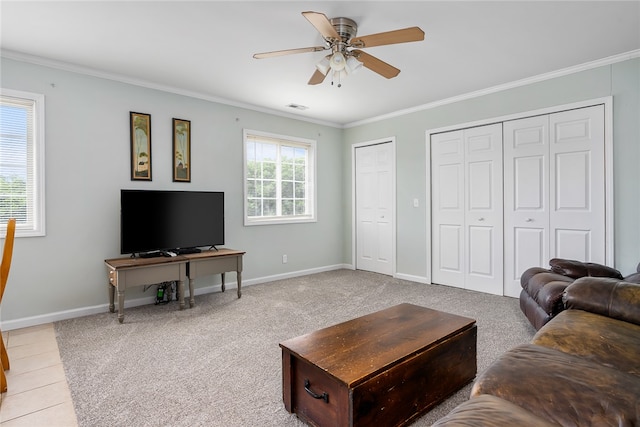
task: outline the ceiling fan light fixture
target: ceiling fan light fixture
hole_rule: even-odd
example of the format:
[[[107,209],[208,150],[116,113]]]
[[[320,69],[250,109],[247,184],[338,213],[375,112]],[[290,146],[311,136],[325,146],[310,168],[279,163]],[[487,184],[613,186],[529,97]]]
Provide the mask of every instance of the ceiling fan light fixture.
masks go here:
[[[331,57],[330,61],[331,69],[334,71],[340,71],[344,69],[346,64],[346,59],[344,55],[340,52],[339,51],[334,53]]]
[[[361,62],[353,56],[349,56],[347,60],[346,61],[345,70],[346,70],[348,74],[356,73],[363,65],[363,63]]]
[[[326,75],[331,67],[330,61],[329,60],[329,56],[325,56],[322,60],[317,63],[316,66],[317,70],[321,72],[324,75]]]

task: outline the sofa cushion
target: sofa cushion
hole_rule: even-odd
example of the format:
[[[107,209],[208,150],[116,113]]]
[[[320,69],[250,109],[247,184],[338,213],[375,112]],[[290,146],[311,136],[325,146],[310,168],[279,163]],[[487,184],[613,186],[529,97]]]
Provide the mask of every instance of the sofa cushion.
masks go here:
[[[583,310],[620,320],[640,325],[640,285],[614,279],[585,277],[575,281],[565,289],[563,300],[565,308]]]
[[[640,378],[590,361],[583,358],[538,345],[526,344],[510,350],[501,356],[488,368],[479,375],[472,389],[471,396],[489,394],[507,400],[528,411],[551,422],[563,425],[608,426],[638,425],[640,421]]]
[[[556,316],[553,322],[548,323],[538,331],[532,339],[532,343],[575,355],[600,364],[640,377],[640,326],[580,310],[566,310]]]
[[[607,277],[623,279],[622,274],[616,269],[603,265],[595,263],[590,263],[572,260],[557,258],[552,258],[549,263],[553,272],[567,276],[575,279],[577,278],[590,276],[591,277]]]
[[[556,291],[559,290],[561,295],[565,288],[575,280],[572,278],[554,273],[548,270],[542,270],[533,275],[527,280],[521,283],[522,288],[537,301],[546,305],[552,305],[555,303]]]
[[[459,427],[494,427],[515,426],[544,427],[557,426],[557,424],[551,423],[544,419],[540,418],[525,410],[507,401],[491,395],[482,395],[471,399],[461,404],[455,408],[446,416],[437,421],[432,427],[450,427],[454,426]]]
[[[552,271],[551,270],[539,267],[533,267],[526,269],[522,274],[520,278],[521,286],[525,289],[528,285],[529,280],[534,276],[540,273],[552,273]]]

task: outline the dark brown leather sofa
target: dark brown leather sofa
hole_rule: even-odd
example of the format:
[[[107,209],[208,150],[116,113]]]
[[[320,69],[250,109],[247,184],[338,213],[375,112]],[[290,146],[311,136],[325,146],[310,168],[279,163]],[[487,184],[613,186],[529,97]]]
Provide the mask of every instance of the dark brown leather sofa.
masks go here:
[[[567,286],[577,279],[583,277],[605,277],[618,279],[640,284],[640,263],[636,272],[624,278],[618,270],[610,267],[595,263],[587,263],[574,260],[555,258],[549,261],[550,269],[535,267],[530,268],[523,273],[521,277],[522,290],[520,296],[520,308],[536,330],[538,330],[551,319],[563,310],[562,296]]]
[[[583,426],[640,426],[640,285],[616,279],[583,277],[570,284],[563,293],[564,310],[554,317],[538,331],[530,343],[513,348],[504,354],[476,378],[469,400],[438,421],[434,426]]]

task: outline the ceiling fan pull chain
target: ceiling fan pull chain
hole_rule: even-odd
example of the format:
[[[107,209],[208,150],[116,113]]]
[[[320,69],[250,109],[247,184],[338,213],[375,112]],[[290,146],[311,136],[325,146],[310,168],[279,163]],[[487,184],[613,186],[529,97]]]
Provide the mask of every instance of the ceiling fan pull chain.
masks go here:
[[[332,74],[332,78],[331,85],[334,85],[334,80],[336,77],[337,75],[337,87],[340,88],[341,86],[341,73],[338,71],[333,71]]]

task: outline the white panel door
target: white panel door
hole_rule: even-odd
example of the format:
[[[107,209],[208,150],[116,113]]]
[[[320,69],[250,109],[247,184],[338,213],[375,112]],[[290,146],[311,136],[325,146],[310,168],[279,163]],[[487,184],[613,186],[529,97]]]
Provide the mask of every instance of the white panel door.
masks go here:
[[[465,284],[464,221],[465,216],[464,195],[464,144],[462,131],[454,131],[431,136],[432,183],[432,282],[440,284],[464,288]]]
[[[356,169],[356,268],[388,275],[393,275],[393,206],[394,158],[393,147],[391,143],[373,145],[355,148]]]
[[[498,124],[431,135],[432,181],[432,282],[502,295],[503,270],[502,263],[503,252],[502,183],[502,124]]]
[[[464,130],[465,163],[465,244],[465,259],[467,263],[466,269],[465,288],[482,292],[502,295],[503,291],[503,178],[502,155],[502,123],[478,127]]]
[[[546,266],[549,258],[549,116],[545,115],[504,122],[504,203],[505,267],[504,296],[518,297],[521,291],[520,278],[522,273],[531,266]]]
[[[521,291],[520,276],[528,268],[534,266],[547,267],[549,259],[556,257],[605,263],[605,186],[604,163],[604,106],[595,106],[505,122],[504,127],[505,254],[505,276],[504,295],[517,297]]]
[[[431,229],[432,265],[432,282],[514,297],[521,293],[520,276],[527,268],[535,266],[546,267],[550,258],[558,257],[601,263],[606,263],[607,202],[605,168],[605,105],[597,105],[508,121],[498,124],[451,131],[430,135],[432,219]]]
[[[599,105],[591,107],[550,114],[550,202],[551,211],[550,222],[550,251],[553,256],[590,262],[605,263],[605,191],[604,158],[604,105]]]

